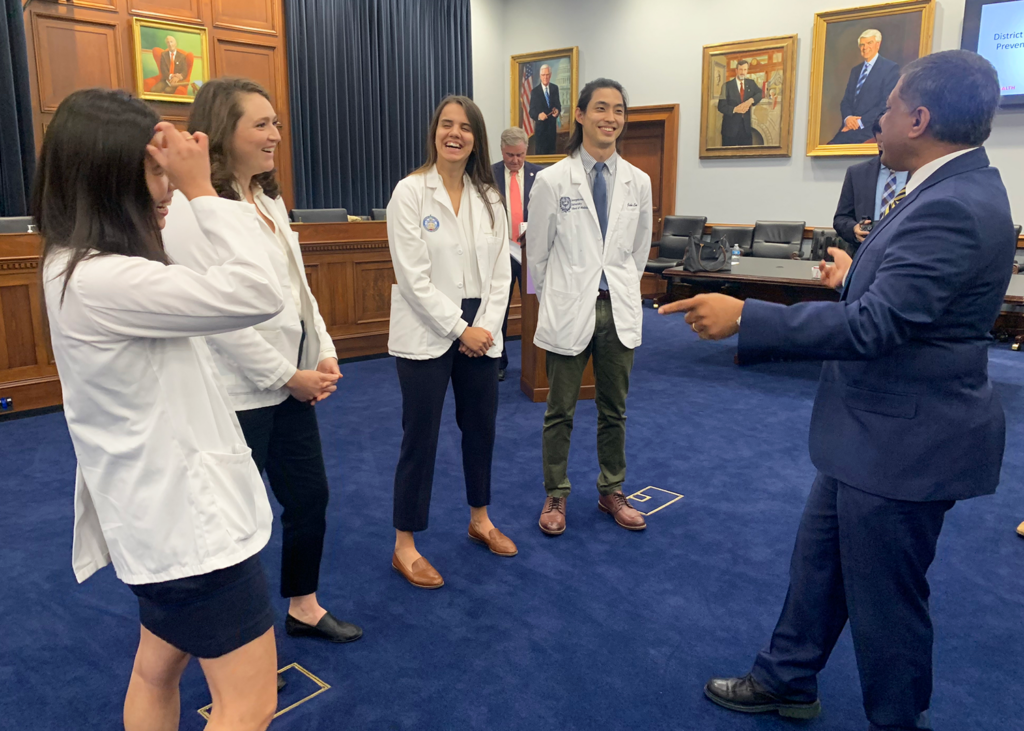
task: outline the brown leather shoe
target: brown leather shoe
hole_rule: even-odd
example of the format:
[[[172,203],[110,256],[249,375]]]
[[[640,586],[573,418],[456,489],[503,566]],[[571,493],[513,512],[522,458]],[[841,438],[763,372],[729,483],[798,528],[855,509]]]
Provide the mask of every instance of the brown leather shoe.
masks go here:
[[[546,497],[546,500],[539,521],[539,527],[545,534],[552,535],[560,535],[565,531],[566,525],[566,498],[554,497]]]
[[[474,525],[471,522],[468,529],[468,535],[471,540],[482,544],[488,547],[491,552],[499,556],[510,557],[517,555],[518,550],[514,542],[502,533],[496,528],[492,528],[487,536],[475,529]]]
[[[430,589],[437,589],[444,585],[444,579],[425,558],[421,557],[415,561],[411,569],[406,569],[395,553],[393,554],[392,567],[413,585],[419,588]]]
[[[638,531],[647,528],[644,516],[632,507],[622,492],[616,492],[599,498],[598,504],[601,511],[612,515],[618,525],[629,530]]]

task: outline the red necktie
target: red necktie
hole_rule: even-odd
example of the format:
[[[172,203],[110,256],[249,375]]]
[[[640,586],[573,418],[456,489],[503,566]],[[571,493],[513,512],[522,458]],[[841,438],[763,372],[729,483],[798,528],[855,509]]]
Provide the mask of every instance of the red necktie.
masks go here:
[[[744,101],[744,95],[745,85],[741,79],[740,81],[740,102]]]
[[[512,230],[509,237],[511,241],[518,242],[519,234],[523,217],[523,210],[520,187],[517,178],[517,171],[510,171],[510,183],[509,198],[511,202],[511,216]]]

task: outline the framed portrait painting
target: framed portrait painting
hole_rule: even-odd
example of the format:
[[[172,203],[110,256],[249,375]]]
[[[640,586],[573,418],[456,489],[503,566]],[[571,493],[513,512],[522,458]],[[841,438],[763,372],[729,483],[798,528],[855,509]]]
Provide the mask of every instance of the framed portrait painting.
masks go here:
[[[815,14],[813,43],[807,155],[814,156],[872,155],[877,153],[872,128],[884,112],[888,96],[898,81],[902,68],[912,61],[931,52],[935,9],[934,0],[905,0],[878,5]]]
[[[553,163],[565,157],[566,146],[574,124],[574,106],[578,93],[578,46],[511,56],[511,126],[523,128],[528,136],[527,160],[541,164]]]
[[[704,46],[701,103],[700,158],[785,157],[791,156],[792,146],[797,35],[792,35]]]
[[[191,103],[202,84],[209,80],[209,58],[206,28],[134,18],[133,23],[133,40],[134,72],[137,95],[142,99],[175,102]]]

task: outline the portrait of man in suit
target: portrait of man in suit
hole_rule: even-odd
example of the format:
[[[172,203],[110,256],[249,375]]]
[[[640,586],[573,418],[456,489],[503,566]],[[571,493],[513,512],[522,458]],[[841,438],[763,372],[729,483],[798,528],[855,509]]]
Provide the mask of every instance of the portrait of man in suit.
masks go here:
[[[540,84],[533,87],[530,98],[529,115],[534,125],[534,154],[539,155],[555,154],[556,150],[559,119],[561,112],[561,103],[559,95],[559,87],[551,81],[552,72],[550,64],[543,64],[539,70]]]
[[[150,90],[155,93],[173,93],[178,86],[187,82],[188,70],[187,60],[184,54],[178,50],[177,40],[174,36],[168,35],[165,40],[166,48],[160,58],[159,69],[160,80]]]
[[[858,47],[863,61],[852,68],[840,106],[842,127],[828,144],[858,144],[872,140],[872,127],[885,110],[886,100],[899,79],[900,67],[896,62],[881,56],[879,52],[882,42],[882,35],[878,30],[870,29],[863,32],[858,40]]]
[[[751,109],[763,99],[763,93],[760,86],[748,76],[750,65],[748,60],[744,59],[737,62],[735,78],[723,83],[717,110],[723,115],[721,131],[723,146],[749,146],[754,144],[752,129]]]

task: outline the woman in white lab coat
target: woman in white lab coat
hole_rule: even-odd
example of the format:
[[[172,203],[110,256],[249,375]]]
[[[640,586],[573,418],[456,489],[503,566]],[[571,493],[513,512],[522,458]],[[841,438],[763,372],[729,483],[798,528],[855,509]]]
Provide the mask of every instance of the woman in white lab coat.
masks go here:
[[[180,714],[178,682],[191,654],[199,658],[214,700],[210,729],[266,729],[276,708],[276,654],[270,597],[257,554],[269,539],[272,517],[267,497],[204,341],[198,336],[251,326],[273,317],[284,305],[265,253],[235,244],[237,229],[258,236],[257,217],[240,204],[219,199],[211,186],[206,137],[179,133],[142,102],[123,92],[94,89],[75,92],[64,99],[46,130],[31,204],[43,241],[43,294],[63,392],[64,410],[78,462],[75,495],[74,569],[80,582],[108,563],[139,598],[141,637],[125,701],[125,730],[177,728]],[[169,263],[159,235],[174,187],[179,187],[222,263],[201,274]]]
[[[389,352],[395,357],[403,399],[403,440],[394,483],[394,524],[397,539],[391,566],[415,586],[432,589],[443,586],[443,578],[416,549],[413,534],[426,529],[443,401],[450,380],[454,391],[457,422],[462,433],[463,466],[470,512],[469,537],[501,556],[515,556],[517,546],[493,525],[488,514],[498,392],[497,368],[502,349],[501,330],[511,279],[506,213],[494,183],[487,155],[486,129],[479,108],[468,97],[449,96],[440,103],[433,114],[427,138],[427,162],[397,184],[387,210],[388,238],[396,279],[391,298]]]
[[[278,118],[264,88],[251,80],[230,77],[211,80],[200,89],[190,111],[189,129],[209,135],[212,182],[220,197],[241,202],[259,218],[259,236],[251,237],[239,230],[239,243],[262,248],[272,264],[285,300],[285,310],[259,326],[207,338],[258,470],[267,474],[271,488],[282,507],[282,550],[280,594],[290,600],[284,628],[290,636],[312,637],[339,643],[358,640],[363,631],[355,625],[336,618],[319,604],[317,594],[325,534],[329,490],[315,406],[334,392],[340,375],[336,351],[307,280],[297,235],[291,228],[274,170],[275,149],[281,140]],[[212,262],[210,248],[188,206],[173,205],[162,236],[166,250],[174,261],[203,272]]]

